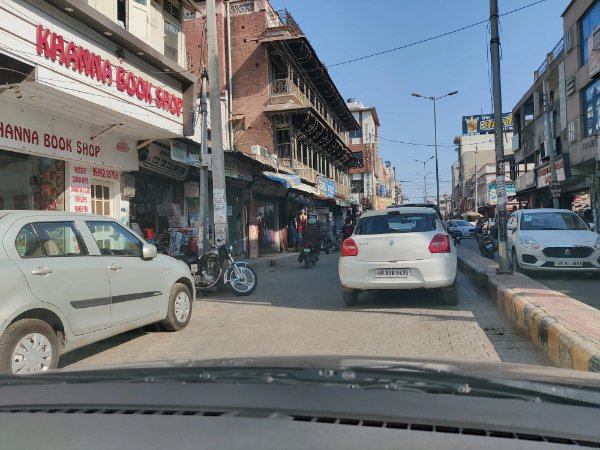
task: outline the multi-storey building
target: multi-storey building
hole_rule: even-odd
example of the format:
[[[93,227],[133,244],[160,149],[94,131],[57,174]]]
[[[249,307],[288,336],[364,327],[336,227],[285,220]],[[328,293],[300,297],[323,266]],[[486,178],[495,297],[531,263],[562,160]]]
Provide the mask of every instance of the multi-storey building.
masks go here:
[[[475,193],[477,173],[478,169],[487,164],[495,164],[496,157],[495,152],[494,120],[492,115],[473,115],[471,116],[463,116],[463,134],[454,138],[454,143],[457,147],[458,159],[453,167],[453,177],[454,212],[458,215],[474,210],[479,205],[475,205]],[[503,118],[503,137],[506,156],[510,158],[512,154],[511,144],[512,136],[512,113],[504,113]]]
[[[150,239],[160,227],[168,228],[173,211],[178,212],[180,220],[185,208],[183,183],[191,173],[190,166],[171,160],[171,144],[175,139],[183,145],[185,137],[192,134],[195,77],[188,72],[181,18],[185,11],[193,11],[192,2],[173,0],[105,1],[47,0],[5,0],[0,3],[0,209],[62,210],[107,215],[146,230]],[[159,213],[154,206],[158,201],[166,206]],[[148,185],[156,187],[149,196]]]
[[[318,215],[329,231],[333,222],[340,226],[351,198],[349,169],[359,164],[349,147],[348,133],[360,129],[357,122],[305,34],[288,11],[276,12],[267,0],[218,1],[217,6],[217,34],[222,91],[232,143],[228,149],[254,159],[256,165],[250,179],[227,180],[231,184],[235,180],[239,195],[247,203],[248,251],[252,257],[259,252],[279,251],[292,244],[293,224],[302,209]],[[205,61],[205,2],[195,2],[200,12],[186,20],[188,51],[194,70],[198,73]],[[232,201],[228,192],[227,201]]]
[[[353,98],[349,98],[347,104],[354,117],[360,125],[359,129],[350,132],[350,147],[356,158],[362,162],[362,166],[350,170],[352,179],[351,183],[352,195],[353,199],[365,209],[371,209],[376,207],[377,187],[376,170],[379,157],[378,146],[378,137],[380,124],[376,108],[364,106],[363,103]]]

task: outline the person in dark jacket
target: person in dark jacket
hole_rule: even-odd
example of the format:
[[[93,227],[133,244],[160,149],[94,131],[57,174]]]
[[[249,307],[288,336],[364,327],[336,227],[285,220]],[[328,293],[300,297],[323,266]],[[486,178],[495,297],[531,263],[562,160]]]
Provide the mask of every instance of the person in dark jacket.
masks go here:
[[[342,235],[344,240],[350,237],[352,234],[354,230],[354,226],[350,217],[348,217],[345,222],[344,226],[342,228]]]

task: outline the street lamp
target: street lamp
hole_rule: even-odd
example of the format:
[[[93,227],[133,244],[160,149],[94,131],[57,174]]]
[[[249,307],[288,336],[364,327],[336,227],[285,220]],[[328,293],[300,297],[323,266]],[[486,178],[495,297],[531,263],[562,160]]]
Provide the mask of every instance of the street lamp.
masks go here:
[[[430,161],[430,160],[434,158],[434,156],[431,156],[430,158],[424,161],[423,161],[416,159],[414,160],[417,162],[422,163],[424,167],[423,172],[424,175],[426,172],[426,163]],[[426,176],[424,176],[424,201],[426,204],[427,200],[427,189]]]
[[[449,93],[438,97],[433,96],[429,97],[416,93],[412,93],[412,96],[427,99],[433,101],[434,111],[434,136],[435,152],[436,174],[436,196],[438,206],[439,204],[439,175],[438,158],[437,135],[437,127],[436,106],[436,102],[441,99],[445,97],[458,94],[458,91],[453,91]]]

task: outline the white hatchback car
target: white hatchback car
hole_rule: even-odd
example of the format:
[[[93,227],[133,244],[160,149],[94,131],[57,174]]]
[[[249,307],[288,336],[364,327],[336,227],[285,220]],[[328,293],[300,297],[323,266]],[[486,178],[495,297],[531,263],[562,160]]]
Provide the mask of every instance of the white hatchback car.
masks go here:
[[[357,222],[353,235],[344,241],[338,267],[344,303],[348,306],[357,305],[359,293],[370,290],[389,289],[393,290],[422,288],[439,290],[446,304],[453,305],[458,304],[458,296],[456,280],[457,264],[457,255],[453,241],[445,230],[434,209],[422,207],[389,209],[381,211],[373,211],[363,214]]]
[[[463,220],[454,219],[448,221],[447,226],[448,231],[455,231],[459,233],[462,238],[475,238],[475,227],[469,221]]]
[[[99,216],[58,212],[0,210],[0,285],[2,289],[2,301],[0,305],[0,372],[18,374],[38,372],[57,367],[60,354],[129,330],[160,321],[170,331],[182,330],[190,320],[195,292],[192,276],[187,265],[170,257],[157,253],[156,248],[113,219]]]
[[[567,209],[523,209],[515,212],[509,216],[507,225],[508,231],[508,240],[511,252],[513,270],[518,271],[528,270],[549,271],[557,270],[564,271],[600,271],[600,236],[596,233],[591,231],[578,215]]]

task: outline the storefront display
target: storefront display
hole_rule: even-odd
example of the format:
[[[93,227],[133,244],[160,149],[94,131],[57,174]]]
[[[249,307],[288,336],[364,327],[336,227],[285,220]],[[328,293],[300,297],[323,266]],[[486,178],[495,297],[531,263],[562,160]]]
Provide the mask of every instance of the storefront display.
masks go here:
[[[42,157],[38,157],[0,150],[0,209],[39,210],[52,210],[61,211],[65,210],[65,165],[63,161]]]

